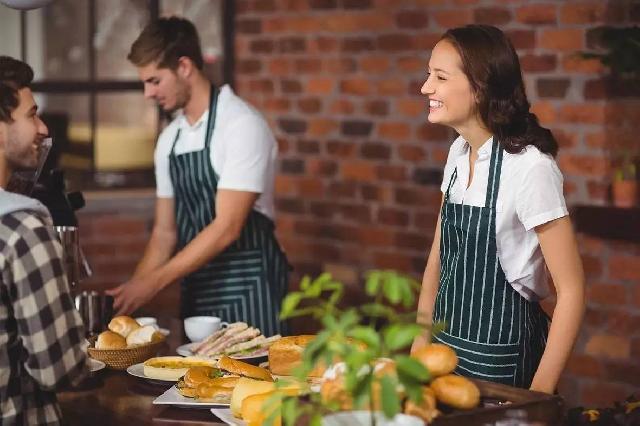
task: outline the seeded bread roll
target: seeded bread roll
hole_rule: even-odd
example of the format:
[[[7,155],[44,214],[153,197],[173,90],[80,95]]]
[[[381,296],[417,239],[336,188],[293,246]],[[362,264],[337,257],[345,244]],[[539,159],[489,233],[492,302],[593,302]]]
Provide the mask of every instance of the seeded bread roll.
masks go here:
[[[104,331],[99,335],[95,344],[95,349],[122,349],[127,347],[125,338],[118,334],[112,331]]]
[[[269,368],[272,374],[288,376],[293,374],[293,370],[301,364],[302,355],[305,348],[315,337],[315,335],[300,335],[298,336],[290,336],[281,338],[270,346],[268,354]],[[318,365],[309,373],[309,377],[322,377],[326,369],[323,365]]]

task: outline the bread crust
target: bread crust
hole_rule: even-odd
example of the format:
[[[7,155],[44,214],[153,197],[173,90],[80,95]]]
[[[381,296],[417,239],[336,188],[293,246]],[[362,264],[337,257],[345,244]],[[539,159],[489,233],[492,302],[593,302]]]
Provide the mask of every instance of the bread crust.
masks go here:
[[[104,331],[98,335],[95,345],[95,349],[106,349],[110,350],[117,349],[123,349],[127,347],[126,341],[124,337],[117,333],[112,331]]]
[[[217,367],[221,369],[237,375],[255,379],[273,382],[273,378],[269,372],[269,371],[264,368],[258,367],[239,360],[232,359],[224,354],[218,361]]]
[[[453,372],[457,366],[458,362],[458,358],[454,349],[446,345],[438,343],[433,343],[419,349],[414,352],[411,356],[421,362],[429,371],[432,377],[444,376]]]
[[[299,335],[283,337],[271,345],[268,353],[269,369],[273,374],[285,376],[293,375],[293,371],[302,363],[302,355],[307,345],[315,339],[316,335]],[[327,367],[320,364],[316,366],[307,376],[319,378],[322,377]]]
[[[112,319],[108,325],[108,329],[119,334],[125,338],[129,335],[132,331],[141,327],[134,319],[128,316],[117,316]]]
[[[432,381],[430,386],[434,393],[437,400],[452,407],[462,409],[470,409],[475,407],[479,404],[480,398],[480,392],[477,386],[467,378],[451,374],[436,378]]]

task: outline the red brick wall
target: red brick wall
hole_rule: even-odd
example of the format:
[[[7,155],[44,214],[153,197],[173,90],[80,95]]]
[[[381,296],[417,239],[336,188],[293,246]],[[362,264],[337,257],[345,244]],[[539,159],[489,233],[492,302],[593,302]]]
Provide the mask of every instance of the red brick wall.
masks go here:
[[[279,140],[281,157],[277,183],[278,234],[294,266],[293,287],[302,274],[328,270],[351,286],[351,302],[357,303],[359,275],[370,268],[395,268],[420,278],[433,234],[440,195],[438,184],[452,135],[446,128],[426,124],[426,100],[419,94],[431,47],[447,27],[474,22],[497,24],[509,34],[521,57],[529,97],[543,125],[551,127],[561,144],[558,162],[564,173],[568,205],[608,203],[611,147],[638,146],[634,124],[640,121],[640,96],[624,87],[610,86],[599,63],[580,59],[575,52],[595,46],[597,27],[640,21],[640,7],[629,0],[602,1],[450,0],[236,0],[236,91],[266,114]],[[626,396],[640,386],[640,245],[622,244],[580,235],[580,244],[586,271],[589,302],[584,326],[560,389],[570,404],[606,404]],[[152,197],[116,203],[91,199],[81,218],[85,247],[97,273],[86,285],[101,287],[124,281],[132,271],[150,229],[153,212]],[[152,313],[177,313],[177,287],[161,295],[145,310]]]

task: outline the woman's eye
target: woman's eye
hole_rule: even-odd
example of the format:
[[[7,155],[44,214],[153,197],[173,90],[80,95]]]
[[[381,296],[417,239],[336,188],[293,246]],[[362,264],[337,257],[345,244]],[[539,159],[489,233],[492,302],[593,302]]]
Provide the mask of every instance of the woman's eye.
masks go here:
[[[447,80],[445,78],[441,76],[437,76],[438,80],[443,81]]]

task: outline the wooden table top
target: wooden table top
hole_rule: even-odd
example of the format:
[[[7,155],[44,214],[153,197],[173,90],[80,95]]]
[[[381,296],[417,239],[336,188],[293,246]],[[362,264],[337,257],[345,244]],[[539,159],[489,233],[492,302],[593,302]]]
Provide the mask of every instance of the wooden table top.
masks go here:
[[[153,405],[152,401],[169,388],[165,385],[154,385],[144,380],[130,375],[125,371],[103,369],[93,374],[91,378],[85,381],[80,388],[58,393],[58,400],[61,407],[65,424],[98,426],[105,425],[171,425],[208,426],[225,424],[211,413],[209,409],[192,409]],[[160,325],[169,328],[171,333],[167,340],[169,345],[164,355],[175,355],[175,349],[186,341],[183,333],[182,322],[176,319],[166,321],[160,320]]]

